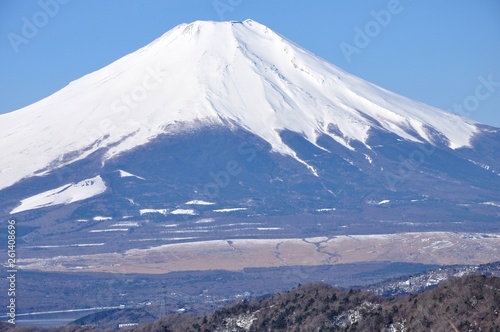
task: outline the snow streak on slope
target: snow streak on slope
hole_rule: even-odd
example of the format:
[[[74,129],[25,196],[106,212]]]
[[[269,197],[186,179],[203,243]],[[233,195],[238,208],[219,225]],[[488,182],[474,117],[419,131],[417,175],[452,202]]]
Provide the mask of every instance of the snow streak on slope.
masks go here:
[[[173,134],[187,127],[213,125],[240,126],[259,136],[271,144],[273,151],[299,159],[294,151],[281,140],[280,131],[287,130],[298,132],[315,145],[319,135],[327,134],[347,148],[353,149],[350,142],[356,140],[366,144],[372,130],[377,129],[392,132],[407,140],[435,143],[436,137],[442,137],[451,149],[469,146],[471,138],[478,130],[473,122],[397,95],[349,74],[297,46],[257,22],[247,20],[243,22],[197,22],[179,25],[148,45],[124,57],[104,68],[78,79],[56,93],[36,103],[14,112],[0,116],[1,149],[3,156],[0,160],[0,190],[32,174],[44,174],[51,169],[84,158],[101,147],[107,149],[106,158],[146,143],[160,134],[167,133]]]
[[[192,200],[187,202],[184,204],[189,205],[213,205],[216,203],[210,202],[209,202],[201,200]]]
[[[119,173],[120,177],[134,177],[142,180],[146,180],[144,178],[133,174],[122,170],[119,170]]]
[[[67,204],[83,200],[103,193],[106,189],[105,183],[99,175],[93,178],[84,180],[74,184],[67,184],[52,190],[46,191],[22,200],[20,205],[11,211],[10,214],[56,205]]]

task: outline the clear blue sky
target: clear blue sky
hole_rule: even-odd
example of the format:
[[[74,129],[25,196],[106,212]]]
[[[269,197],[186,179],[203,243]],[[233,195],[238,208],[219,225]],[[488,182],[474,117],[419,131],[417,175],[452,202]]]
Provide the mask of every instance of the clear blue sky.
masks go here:
[[[250,18],[263,24],[343,69],[383,87],[411,98],[448,110],[455,104],[462,106],[462,111],[455,107],[456,112],[480,122],[500,127],[500,0],[463,0],[443,1],[421,0],[322,1],[284,0],[158,0],[138,1],[116,0],[57,0],[35,0],[0,0],[0,113],[10,112],[42,99],[63,87],[73,80],[102,67],[150,42],[178,24],[198,20],[242,20]]]

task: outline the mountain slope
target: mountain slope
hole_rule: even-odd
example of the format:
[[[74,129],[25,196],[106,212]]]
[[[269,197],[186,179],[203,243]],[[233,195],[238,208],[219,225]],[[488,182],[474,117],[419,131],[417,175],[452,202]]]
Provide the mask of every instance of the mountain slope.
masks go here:
[[[500,160],[497,153],[500,147],[500,129],[488,127],[397,95],[342,71],[254,21],[241,22],[196,22],[178,26],[148,45],[91,74],[85,76],[45,99],[12,113],[0,115],[0,208],[2,220],[15,217],[19,222],[20,240],[29,245],[23,248],[25,257],[58,256],[62,247],[71,249],[75,255],[116,252],[180,242],[245,238],[301,238],[337,235],[440,231],[496,233],[500,231]],[[188,204],[193,201],[205,201],[212,205]],[[92,178],[97,185],[84,186]]]

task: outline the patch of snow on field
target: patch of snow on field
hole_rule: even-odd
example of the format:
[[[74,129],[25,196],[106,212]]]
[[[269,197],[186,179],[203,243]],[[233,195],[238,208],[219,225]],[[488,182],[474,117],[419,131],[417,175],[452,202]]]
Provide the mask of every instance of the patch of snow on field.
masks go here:
[[[216,203],[210,202],[199,200],[191,200],[191,201],[184,203],[187,205],[213,205]]]
[[[284,228],[278,227],[260,227],[256,229],[260,231],[273,230],[281,230]]]
[[[498,207],[500,207],[500,202],[484,202],[480,204],[484,205],[488,205]]]
[[[149,214],[157,213],[162,214],[166,216],[167,214],[167,209],[142,209],[138,212],[140,212],[140,215]]]
[[[191,209],[177,209],[172,211],[169,213],[176,215],[197,215],[197,212],[195,210]]]
[[[97,216],[93,217],[93,220],[96,221],[101,221],[112,220],[112,217],[100,216]]]
[[[80,244],[60,245],[55,245],[29,246],[25,248],[28,249],[46,249],[53,248],[72,247],[87,247],[98,246],[102,246],[106,243],[89,243],[85,244]]]
[[[119,170],[119,173],[120,177],[134,177],[142,180],[146,180],[144,178],[133,174],[122,170]]]
[[[137,222],[120,222],[110,225],[110,227],[138,227],[139,225],[139,223]]]
[[[325,212],[334,211],[337,209],[335,208],[322,208],[315,210],[318,212]]]
[[[203,223],[210,223],[215,221],[215,219],[211,218],[205,218],[195,221],[196,224]]]
[[[221,213],[230,212],[238,211],[247,210],[247,208],[227,208],[225,209],[221,209],[213,210],[213,212]]]
[[[103,193],[106,189],[105,181],[99,176],[92,178],[83,180],[77,183],[70,183],[54,189],[40,193],[22,200],[20,205],[11,211],[10,214],[46,207],[64,204],[68,204],[79,201],[84,200]]]
[[[170,238],[150,238],[136,239],[132,239],[128,241],[130,242],[139,242],[158,241],[172,241],[191,240],[197,239],[200,237],[174,237]]]
[[[311,238],[307,238],[303,239],[307,242],[314,243],[324,242],[328,240],[328,237],[315,237]]]

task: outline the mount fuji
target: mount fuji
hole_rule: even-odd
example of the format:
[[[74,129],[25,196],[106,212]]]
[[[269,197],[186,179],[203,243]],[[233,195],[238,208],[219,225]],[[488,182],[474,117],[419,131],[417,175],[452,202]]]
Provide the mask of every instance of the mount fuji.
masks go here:
[[[247,20],[243,22],[197,22],[179,25],[148,45],[97,71],[80,78],[47,98],[21,109],[0,116],[0,219],[16,218],[21,231],[19,240],[31,248],[73,246],[77,239],[84,239],[89,251],[95,252],[192,240],[249,237],[263,238],[320,236],[326,233],[357,234],[415,231],[499,231],[500,211],[500,129],[480,124],[396,94],[349,74],[304,49],[255,21]]]

